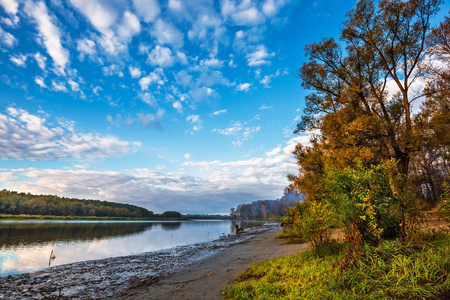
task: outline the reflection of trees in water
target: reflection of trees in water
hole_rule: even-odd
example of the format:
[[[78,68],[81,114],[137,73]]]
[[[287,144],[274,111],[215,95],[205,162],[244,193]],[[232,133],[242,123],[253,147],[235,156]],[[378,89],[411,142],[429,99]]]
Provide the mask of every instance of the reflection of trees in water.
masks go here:
[[[115,223],[111,222],[79,223],[64,223],[40,222],[38,223],[0,223],[0,247],[6,247],[20,244],[24,245],[29,244],[37,244],[52,241],[67,241],[90,240],[131,235],[141,233],[152,228],[155,223],[145,222],[121,222]]]
[[[162,222],[161,225],[163,230],[169,231],[174,230],[175,230],[181,227],[182,223],[183,222]]]

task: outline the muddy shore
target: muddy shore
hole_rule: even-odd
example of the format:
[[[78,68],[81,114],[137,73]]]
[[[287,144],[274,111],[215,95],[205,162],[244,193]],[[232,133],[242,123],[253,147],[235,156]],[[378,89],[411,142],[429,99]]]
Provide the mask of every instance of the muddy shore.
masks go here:
[[[279,230],[271,230],[255,236],[246,242],[233,245],[224,249],[218,253],[203,260],[197,264],[192,265],[188,268],[169,277],[156,279],[152,284],[138,286],[129,290],[119,299],[136,299],[177,300],[181,299],[186,300],[207,300],[222,299],[222,291],[239,273],[244,271],[252,264],[264,260],[292,254],[305,250],[309,246],[306,244],[285,244],[284,240],[276,239],[276,235],[281,231]]]
[[[180,246],[169,249],[135,255],[80,262],[48,268],[40,271],[3,277],[0,278],[0,299],[101,299],[116,298],[121,295],[122,299],[220,299],[221,289],[225,287],[228,282],[252,263],[257,261],[291,253],[305,246],[299,245],[282,245],[284,241],[274,239],[280,227],[264,226],[259,228],[246,231],[244,234],[228,236],[214,241]],[[194,290],[187,294],[183,292],[183,287]],[[203,294],[212,295],[202,298]],[[179,296],[178,292],[182,291],[183,295]],[[294,249],[287,252],[287,248]]]

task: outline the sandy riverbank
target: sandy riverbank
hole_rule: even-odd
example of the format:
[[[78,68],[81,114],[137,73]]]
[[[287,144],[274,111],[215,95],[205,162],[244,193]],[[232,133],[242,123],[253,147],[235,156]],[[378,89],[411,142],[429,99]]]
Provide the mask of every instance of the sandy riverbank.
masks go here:
[[[126,299],[203,299],[220,299],[221,289],[240,272],[254,262],[295,252],[307,246],[301,245],[283,245],[283,241],[274,239],[280,227],[264,226],[247,231],[243,234],[229,236],[218,240],[202,243],[180,246],[169,249],[135,255],[88,261],[52,267],[40,271],[4,277],[0,277],[0,299],[93,299],[116,298],[120,295]]]
[[[281,230],[271,230],[258,235],[243,243],[237,244],[227,248],[188,268],[169,277],[156,279],[146,284],[130,289],[123,295],[121,299],[136,299],[177,300],[186,299],[199,300],[203,299],[207,300],[222,299],[222,291],[227,285],[231,281],[241,272],[245,271],[251,264],[268,259],[272,259],[279,256],[293,254],[308,248],[307,244],[284,244],[284,240],[276,239],[276,236]]]

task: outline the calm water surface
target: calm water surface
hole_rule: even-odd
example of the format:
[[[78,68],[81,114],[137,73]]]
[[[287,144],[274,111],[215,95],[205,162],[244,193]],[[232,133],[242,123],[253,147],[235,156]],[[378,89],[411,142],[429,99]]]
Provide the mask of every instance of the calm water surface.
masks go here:
[[[49,263],[53,266],[81,261],[127,255],[169,248],[180,245],[217,239],[221,235],[233,232],[236,224],[234,221],[222,220],[204,220],[200,221],[162,222],[97,221],[0,221],[0,276],[3,276],[38,270],[48,267]],[[255,222],[240,222],[240,226],[247,228],[262,224]],[[50,261],[50,256],[52,249],[56,258]]]

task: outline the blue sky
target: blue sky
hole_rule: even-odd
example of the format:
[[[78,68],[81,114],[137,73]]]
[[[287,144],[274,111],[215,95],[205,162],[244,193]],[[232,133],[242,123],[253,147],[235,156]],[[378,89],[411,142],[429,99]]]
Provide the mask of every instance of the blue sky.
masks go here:
[[[295,73],[305,60],[303,47],[324,37],[337,37],[346,13],[355,5],[356,1],[304,1],[284,0],[244,1],[174,0],[72,0],[68,1],[0,0],[0,156],[1,160],[0,187],[25,192],[114,201],[139,205],[159,213],[169,209],[187,213],[227,213],[231,207],[256,200],[279,198],[287,184],[286,174],[296,172],[295,160],[291,153],[297,142],[307,143],[307,136],[294,136],[292,132],[304,106],[305,91]]]

